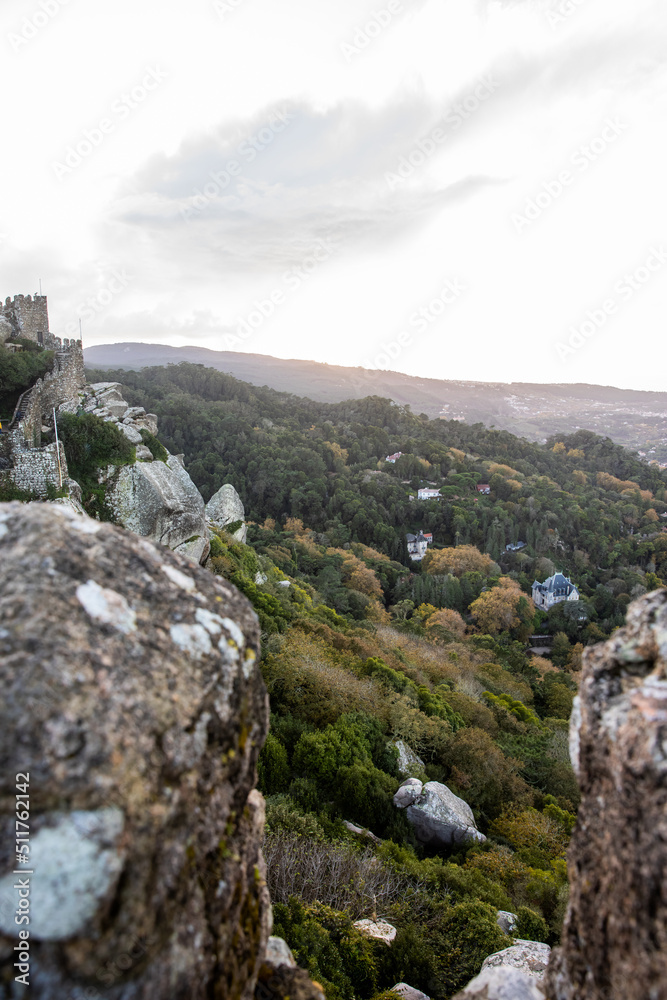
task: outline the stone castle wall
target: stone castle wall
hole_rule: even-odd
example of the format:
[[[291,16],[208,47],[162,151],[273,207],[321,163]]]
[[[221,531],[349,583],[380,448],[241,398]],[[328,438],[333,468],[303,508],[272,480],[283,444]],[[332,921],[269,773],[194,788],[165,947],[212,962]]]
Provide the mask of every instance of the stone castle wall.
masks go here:
[[[49,486],[58,489],[68,481],[68,469],[63,445],[59,441],[59,453],[55,442],[43,448],[29,449],[18,451],[13,456],[14,464],[8,476],[18,488],[31,492],[41,497],[47,497]]]
[[[67,467],[61,445],[61,465],[59,470],[56,447],[54,443],[42,448],[42,424],[52,424],[52,410],[73,397],[85,386],[85,377],[83,352],[79,341],[71,341],[67,348],[57,351],[53,370],[21,396],[13,418],[3,439],[2,454],[11,467],[6,474],[18,488],[45,496],[47,486],[59,487],[67,478]]]

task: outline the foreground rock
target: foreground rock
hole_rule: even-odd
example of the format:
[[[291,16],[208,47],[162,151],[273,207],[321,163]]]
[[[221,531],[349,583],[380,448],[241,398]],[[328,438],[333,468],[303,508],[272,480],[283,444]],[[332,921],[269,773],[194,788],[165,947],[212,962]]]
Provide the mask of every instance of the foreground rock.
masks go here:
[[[482,966],[482,970],[501,967],[509,967],[517,969],[527,975],[539,980],[543,979],[548,965],[551,951],[550,947],[546,944],[538,942],[517,939],[513,945],[486,958]]]
[[[665,1000],[667,996],[667,590],[662,590],[646,596],[630,606],[626,626],[609,641],[585,651],[580,696],[578,733],[573,733],[572,748],[578,759],[582,802],[569,853],[570,899],[561,948],[555,952],[547,976],[547,995],[554,1000]]]
[[[533,977],[517,969],[506,966],[491,968],[486,968],[461,992],[453,1000],[544,1000],[544,993],[540,983]]]
[[[429,782],[423,785],[418,779],[410,778],[400,786],[394,797],[394,803],[397,808],[407,808],[406,814],[420,843],[448,847],[472,841],[484,842],[487,838],[477,830],[473,812],[469,805],[457,796],[444,784],[437,782]]]
[[[206,516],[213,525],[222,528],[239,521],[243,523],[233,532],[232,537],[241,543],[245,543],[247,534],[247,527],[245,523],[245,513],[242,501],[232,484],[224,484],[213,496],[206,505]]]
[[[0,504],[0,682],[3,694],[0,736],[2,802],[13,803],[16,773],[30,774],[34,922],[30,926],[30,997],[39,1000],[102,995],[106,1000],[199,1000],[212,997],[246,1000],[252,994],[269,932],[270,908],[262,872],[263,799],[253,788],[257,756],[268,727],[267,701],[257,662],[258,626],[250,605],[231,585],[168,551],[109,524],[101,524],[52,504]],[[15,997],[16,891],[13,813],[5,812],[0,848],[0,997]]]

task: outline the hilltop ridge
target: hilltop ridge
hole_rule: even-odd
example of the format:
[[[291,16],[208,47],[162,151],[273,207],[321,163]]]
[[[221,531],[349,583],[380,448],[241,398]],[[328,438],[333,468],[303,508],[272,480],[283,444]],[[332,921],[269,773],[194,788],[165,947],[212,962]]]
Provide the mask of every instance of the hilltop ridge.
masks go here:
[[[536,441],[543,441],[554,434],[568,434],[584,428],[611,437],[614,441],[661,463],[667,463],[667,394],[580,383],[489,383],[460,380],[445,380],[407,375],[400,372],[339,366],[295,359],[287,360],[259,354],[212,350],[196,346],[172,347],[164,345],[127,342],[89,347],[84,352],[87,365],[97,369],[118,368],[137,370],[146,367],[187,362],[204,365],[232,374],[243,381],[311,398],[318,402],[338,402],[375,395],[390,398],[401,405],[410,405],[414,412],[424,412],[431,418],[440,416],[493,426]]]

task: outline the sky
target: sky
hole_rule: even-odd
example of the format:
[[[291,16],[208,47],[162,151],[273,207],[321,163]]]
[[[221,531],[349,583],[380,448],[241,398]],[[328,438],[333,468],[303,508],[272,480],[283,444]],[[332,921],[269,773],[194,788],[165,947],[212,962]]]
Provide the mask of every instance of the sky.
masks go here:
[[[582,382],[666,391],[667,199],[665,195],[667,96],[667,6],[663,0],[259,0],[4,0],[0,9],[0,79],[5,106],[0,215],[0,295],[47,293],[52,333],[69,337],[83,331],[84,346],[130,341],[197,346],[397,371],[434,378],[500,382]]]

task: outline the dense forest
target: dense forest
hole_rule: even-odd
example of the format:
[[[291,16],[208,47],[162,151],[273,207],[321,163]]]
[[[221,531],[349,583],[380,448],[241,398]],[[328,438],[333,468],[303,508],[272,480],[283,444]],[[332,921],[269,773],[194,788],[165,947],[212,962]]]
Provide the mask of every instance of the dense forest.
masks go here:
[[[188,471],[207,500],[223,482],[232,482],[243,500],[249,521],[300,519],[326,547],[340,548],[355,542],[370,546],[413,571],[394,574],[384,595],[389,604],[426,602],[466,613],[487,583],[478,569],[458,575],[442,569],[437,549],[470,545],[493,558],[497,573],[511,577],[527,595],[535,578],[541,581],[559,569],[574,580],[583,598],[576,620],[561,609],[535,624],[542,632],[565,632],[571,640],[595,641],[622,623],[628,601],[660,584],[667,573],[666,476],[657,466],[646,464],[609,440],[584,431],[539,445],[477,424],[469,426],[456,421],[432,420],[378,397],[329,405],[242,383],[231,376],[198,365],[182,364],[141,370],[91,373],[91,378],[122,381],[127,400],[159,415],[160,436],[171,452],[184,453]],[[420,567],[408,561],[404,534],[421,529],[434,535],[434,550]],[[440,490],[441,499],[415,500],[419,488],[428,484]],[[489,483],[490,495],[479,495],[476,485]],[[395,464],[386,463],[387,455],[403,453]],[[519,551],[507,551],[508,544],[526,543]]]

